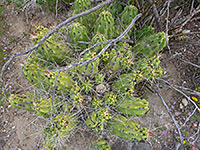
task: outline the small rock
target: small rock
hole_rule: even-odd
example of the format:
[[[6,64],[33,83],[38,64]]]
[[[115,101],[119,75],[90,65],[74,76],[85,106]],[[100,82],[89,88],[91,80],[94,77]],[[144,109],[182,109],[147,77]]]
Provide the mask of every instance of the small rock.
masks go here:
[[[197,124],[195,122],[194,127],[197,127]]]
[[[104,93],[106,90],[106,86],[104,84],[100,84],[96,86],[96,91],[99,93]]]
[[[183,109],[183,106],[180,102],[180,109]]]
[[[15,129],[16,127],[17,126],[13,126],[12,129]]]
[[[189,105],[188,104],[188,102],[186,98],[184,98],[183,97],[182,102],[184,105],[185,106]]]
[[[185,34],[186,33],[190,33],[190,30],[183,30]]]

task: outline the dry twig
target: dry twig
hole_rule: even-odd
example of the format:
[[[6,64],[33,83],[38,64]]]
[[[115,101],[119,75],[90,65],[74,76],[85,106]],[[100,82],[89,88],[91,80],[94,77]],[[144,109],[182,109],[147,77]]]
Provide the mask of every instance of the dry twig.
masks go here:
[[[200,8],[200,3],[198,6],[188,18],[185,22],[183,22],[179,30],[179,32],[181,32],[183,27],[191,20],[194,15],[198,13]]]
[[[159,32],[163,31],[162,30],[161,18],[160,17],[155,4],[153,4],[152,8],[155,16],[156,22],[157,27]],[[148,0],[148,1],[151,5],[152,1],[152,0]]]
[[[111,40],[110,41],[96,56],[86,61],[74,63],[75,64],[71,64],[62,68],[58,69],[49,70],[50,72],[59,71],[65,71],[75,66],[82,66],[87,64],[95,60],[101,56],[111,45],[116,45],[116,43],[122,39],[130,30],[132,28],[136,21],[137,20],[143,15],[141,13],[139,14],[133,19],[131,23],[127,28],[120,36],[115,39]],[[96,45],[91,46],[93,47]],[[100,43],[102,43],[101,41]]]
[[[168,106],[167,105],[165,101],[158,91],[155,90],[154,87],[152,87],[154,90],[158,95],[166,109],[171,117],[178,131],[180,140],[180,143],[178,142],[176,145],[180,145],[181,142],[182,144],[183,141],[182,134],[178,125],[173,115],[170,111]],[[178,150],[179,146],[177,148],[177,150]]]

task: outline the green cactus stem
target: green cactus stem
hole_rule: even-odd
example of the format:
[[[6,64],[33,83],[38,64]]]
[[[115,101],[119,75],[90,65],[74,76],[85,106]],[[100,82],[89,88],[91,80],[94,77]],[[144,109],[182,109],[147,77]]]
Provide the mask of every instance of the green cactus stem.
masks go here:
[[[83,90],[82,88],[82,90],[86,92],[90,92],[92,88],[93,85],[92,85],[90,81],[86,80],[81,83],[82,85]]]
[[[87,126],[93,130],[93,131],[97,132],[101,130],[104,130],[105,123],[111,118],[108,109],[103,109],[101,108],[98,112],[94,112],[89,115],[86,121]]]
[[[37,115],[42,116],[45,118],[46,118],[50,117],[51,109],[51,102],[52,98],[50,97],[51,98],[47,99],[42,98],[33,102],[33,105]],[[56,108],[58,101],[57,99],[54,99],[53,104],[53,109],[52,113],[55,114],[57,112]]]
[[[68,113],[70,113],[73,109],[73,105],[67,102],[65,102],[62,106],[63,112]]]
[[[83,103],[84,99],[82,95],[81,94],[81,87],[79,87],[76,83],[70,90],[70,98],[73,100],[74,104],[78,105]]]
[[[108,11],[103,11],[99,16],[99,17],[96,22],[95,24],[94,31],[95,34],[102,34],[106,37],[104,38],[111,39],[112,39],[114,35],[115,30],[114,29],[114,20],[111,13]]]
[[[8,100],[12,107],[17,108],[22,108],[27,110],[28,111],[34,111],[33,102],[34,102],[36,98],[35,98],[33,93],[27,93],[25,94],[20,94],[22,95],[18,94],[11,94]]]
[[[134,59],[132,51],[131,53],[131,49],[132,47],[127,44],[125,44],[119,43],[120,46],[115,48],[114,50],[113,48],[109,54],[107,53],[104,55],[102,59],[105,61],[106,67],[107,70],[111,70],[115,72],[120,70],[123,69],[130,69],[133,64],[133,59]]]
[[[77,70],[78,70],[79,73],[83,75],[84,74],[85,76],[89,76],[93,77],[98,73],[99,59],[98,57],[97,59],[87,64],[82,66],[78,66]],[[81,59],[81,61],[86,61],[91,59],[96,56],[96,53],[92,52],[89,52],[84,55],[84,58]]]
[[[139,41],[137,40],[142,40],[142,39],[151,35],[154,34],[154,28],[150,26],[147,26],[143,27],[143,28],[136,31],[134,35],[136,40]]]
[[[133,47],[134,52],[138,52],[143,54],[144,55],[148,57],[152,57],[154,56],[165,47],[167,43],[166,40],[168,40],[168,39],[165,33],[163,32],[159,32],[159,33],[151,35],[151,36],[146,37],[139,41],[137,43],[134,47],[134,49]]]
[[[91,41],[92,41],[93,44],[98,44],[96,43],[102,42],[107,40],[103,34],[99,33],[97,34],[93,37]],[[107,44],[102,44],[100,45],[96,47],[95,47],[93,51],[96,52],[97,55],[106,45]]]
[[[62,113],[58,115],[54,118],[53,123],[54,129],[57,136],[58,134],[58,137],[67,136],[69,135],[74,128],[76,128],[77,124],[77,120],[76,120],[74,115],[70,114],[66,114]]]
[[[132,115],[140,116],[148,112],[149,111],[149,107],[148,109],[149,104],[145,99],[141,99],[137,97],[134,97],[130,95],[128,97],[127,95],[124,99],[120,99],[119,101],[117,110],[122,113],[123,113],[127,115],[134,116]]]
[[[82,12],[86,11],[91,8],[92,8],[92,6],[90,0],[75,0],[73,7],[74,11],[74,14],[78,14]],[[97,18],[95,13],[93,13],[95,12],[91,13],[82,17],[78,18],[77,21],[82,24],[86,26],[87,26],[87,29],[88,27],[90,31],[93,26],[96,19]]]
[[[106,140],[98,140],[96,144],[96,149],[99,150],[111,150],[111,148],[109,144],[108,144]]]
[[[161,66],[159,66],[160,62],[159,57],[153,56],[155,57],[152,57],[148,59],[149,58],[144,58],[140,60],[137,64],[138,70],[139,71],[135,72],[137,77],[139,78],[139,77],[143,79],[150,79],[150,80],[160,77],[164,76],[163,75],[163,70]]]
[[[82,48],[86,47],[86,45],[81,43],[78,43],[78,41],[82,41],[87,42],[89,41],[89,33],[86,27],[85,26],[80,24],[81,23],[75,22],[77,23],[74,23],[68,27],[68,32],[71,39],[71,43],[73,44],[74,48],[78,48],[78,47]]]
[[[74,85],[72,84],[76,84],[75,83],[71,77],[70,78],[69,73],[65,72],[67,73],[64,72],[60,72],[59,76],[58,76],[56,85],[57,87],[57,93],[61,93],[61,92],[65,93],[69,93],[70,88]],[[58,73],[57,71],[53,72],[50,72],[46,71],[45,74],[45,82],[48,79],[50,81],[52,86],[54,87],[54,84],[56,77]]]
[[[130,5],[126,6],[120,15],[120,21],[122,25],[124,28],[125,29],[129,26],[132,21],[133,17],[134,19],[135,17],[138,13],[138,9],[134,6],[133,5]],[[132,32],[133,28],[128,32],[129,36],[130,36]]]
[[[105,104],[106,103],[109,105],[114,105],[117,101],[117,95],[116,95],[112,92],[108,92],[104,97]]]
[[[98,82],[102,83],[104,80],[105,76],[104,75],[99,73],[99,75],[98,73],[95,77],[95,81]]]
[[[142,140],[146,140],[147,138],[147,134],[148,130],[145,128],[141,128],[140,125],[135,122],[136,121],[131,120],[119,115],[116,116],[112,118],[112,119],[107,126],[107,128],[111,133],[116,135],[121,138],[132,141],[138,140],[138,141]]]
[[[53,122],[53,126],[50,125],[43,130],[43,134],[45,138],[45,142],[44,143],[43,148],[47,148],[51,150],[53,150],[55,147],[56,143],[58,139],[64,136],[69,136],[72,131],[77,127],[77,123],[78,123],[74,116],[70,114],[67,114],[61,113],[54,118]]]
[[[23,74],[25,78],[27,78],[31,84],[32,84],[38,88],[42,88],[47,90],[48,88],[53,89],[54,87],[55,78],[56,78],[58,72],[52,72],[46,71],[37,65],[35,64],[27,64],[25,70]],[[68,74],[68,73],[61,72],[57,79],[57,88],[58,94],[60,91],[64,92],[68,92],[71,87],[72,86],[74,82],[73,81]]]
[[[120,4],[116,2],[112,2],[112,3],[104,7],[105,10],[110,12],[112,15],[114,17],[120,14],[123,10],[123,6]]]
[[[65,44],[61,44],[57,39],[58,36],[56,32],[55,36],[52,36],[50,37],[37,48],[37,52],[43,56],[44,56],[44,59],[55,63],[60,64],[64,63],[63,61],[65,58],[65,62],[67,61],[66,59],[70,57],[69,49],[67,45]],[[45,34],[49,32],[50,31],[49,29],[42,26],[39,26],[36,30],[36,36],[34,37],[35,41],[34,44],[37,44],[38,41],[45,36]],[[64,29],[60,29],[58,32],[61,30],[63,30]]]
[[[88,116],[88,117],[86,121],[86,123],[89,129],[90,127],[93,131],[98,132],[99,130],[103,130],[104,128],[104,126],[103,126],[101,121],[100,120],[97,115],[98,114],[94,112],[92,113]]]
[[[93,98],[91,105],[93,108],[100,108],[102,104],[102,100],[101,100],[97,98]]]
[[[118,79],[115,81],[116,82],[112,84],[113,91],[117,92],[118,93],[133,93],[134,91],[134,87],[136,83],[134,80],[136,79],[132,76],[130,75],[132,74],[123,74],[121,75],[120,75]]]

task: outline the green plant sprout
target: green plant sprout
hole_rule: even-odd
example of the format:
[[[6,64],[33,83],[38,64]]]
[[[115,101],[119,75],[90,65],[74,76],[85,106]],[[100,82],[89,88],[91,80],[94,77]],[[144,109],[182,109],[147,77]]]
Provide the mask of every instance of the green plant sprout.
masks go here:
[[[54,86],[55,79],[57,79],[55,97],[52,104],[52,97],[46,99],[43,95],[36,96],[32,93],[10,95],[9,101],[13,107],[22,108],[34,112],[38,115],[47,118],[52,119],[52,122],[42,130],[45,140],[43,148],[54,149],[57,142],[60,138],[68,136],[76,129],[82,127],[86,127],[92,131],[100,135],[101,138],[96,142],[96,148],[100,150],[106,149],[110,149],[109,142],[109,137],[102,136],[102,131],[107,131],[123,139],[132,141],[137,140],[146,140],[148,135],[148,129],[139,125],[132,118],[147,114],[149,111],[149,105],[148,100],[133,96],[135,89],[135,85],[144,80],[152,80],[163,76],[163,70],[160,66],[159,56],[156,54],[166,46],[166,39],[168,39],[164,32],[154,33],[153,28],[149,26],[139,29],[134,26],[123,39],[126,40],[130,36],[135,36],[137,42],[131,45],[125,42],[119,42],[94,61],[87,64],[70,69],[68,71],[62,72],[57,76],[58,71],[50,72],[50,70],[65,66],[73,63],[77,60],[81,62],[90,60],[100,53],[106,44],[102,44],[89,51],[84,53],[81,57],[77,56],[77,52],[83,52],[84,49],[92,47],[85,42],[91,41],[94,44],[110,39],[114,39],[120,35],[123,31],[117,19],[117,12],[112,9],[115,4],[119,10],[118,12],[121,25],[125,28],[130,24],[132,20],[138,13],[138,9],[134,5],[129,5],[125,7],[115,2],[107,6],[98,10],[98,15],[94,12],[78,19],[66,28],[62,28],[47,40],[28,57],[26,66],[22,75],[35,87],[44,90],[48,93],[54,92]],[[88,0],[76,0],[73,5],[74,15],[93,7],[93,4]],[[37,31],[34,44],[36,44],[50,29],[40,26],[35,30]],[[63,38],[58,35],[62,33],[70,37],[71,47],[62,42]],[[80,115],[84,116],[84,119],[81,119]],[[74,47],[74,51],[70,50]]]

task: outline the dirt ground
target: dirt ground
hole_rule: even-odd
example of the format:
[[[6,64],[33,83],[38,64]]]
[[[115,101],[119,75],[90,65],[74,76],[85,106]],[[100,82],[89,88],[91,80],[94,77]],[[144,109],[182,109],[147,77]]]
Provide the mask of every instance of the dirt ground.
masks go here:
[[[0,150],[10,150],[14,148],[17,150],[29,150],[40,149],[44,138],[40,135],[40,131],[45,122],[43,119],[30,112],[20,109],[12,108],[9,104],[0,108]],[[179,136],[172,120],[157,94],[147,91],[145,95],[148,99],[150,106],[150,113],[141,117],[135,119],[141,124],[139,125],[149,128],[149,139],[145,142],[136,142],[132,143],[114,138],[112,148],[114,150],[124,150],[128,149],[137,150],[164,150],[175,149],[175,145]],[[200,33],[196,34],[189,34],[183,37],[183,39],[172,39],[170,42],[171,54],[167,49],[161,54],[162,66],[166,67],[166,71],[168,75],[166,78],[171,84],[187,87],[193,89],[200,86],[200,70],[199,70],[191,65],[183,62],[181,59],[186,60],[195,64],[200,60],[200,50],[199,45],[193,44],[200,41]],[[6,16],[5,21],[8,27],[9,33],[15,38],[9,45],[9,50],[11,54],[25,50],[31,46],[32,39],[31,38],[32,30],[36,24],[46,26],[55,25],[61,22],[68,13],[56,16],[53,14],[45,10],[38,7],[33,7],[25,12],[21,12],[15,9],[14,5],[8,5],[5,10]],[[187,117],[187,112],[192,112],[194,108],[193,104],[190,103],[184,104],[184,97],[167,86],[160,82],[158,87],[162,87],[159,92],[168,105],[173,106],[171,110],[177,121],[180,126],[183,124]],[[21,76],[21,68],[20,63],[24,60],[24,56],[15,59],[4,77],[5,83],[12,81],[16,86],[12,93],[22,93],[29,90],[32,90],[32,86]],[[69,150],[93,150],[92,142],[95,138],[95,136],[86,131],[78,131],[69,139],[69,143],[64,140],[60,142],[57,149],[64,149],[63,146],[67,146]],[[195,119],[190,119],[183,127],[181,130],[184,137],[187,138],[191,136],[197,132],[200,121]],[[200,24],[199,20],[188,22],[185,30],[192,32],[196,32],[200,30]],[[200,150],[200,139],[197,139],[194,145],[183,144],[180,148],[180,150]],[[196,111],[194,115],[198,116],[200,112]],[[163,131],[167,131],[164,135]]]

